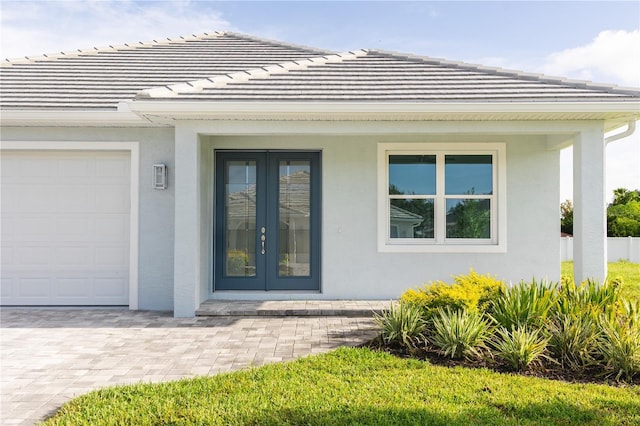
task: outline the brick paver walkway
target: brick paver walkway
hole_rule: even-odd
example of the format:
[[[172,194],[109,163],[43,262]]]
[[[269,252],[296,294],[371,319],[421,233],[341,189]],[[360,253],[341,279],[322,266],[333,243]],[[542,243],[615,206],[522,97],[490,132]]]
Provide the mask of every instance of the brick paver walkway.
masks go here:
[[[290,360],[310,354],[325,352],[340,346],[360,344],[374,337],[376,329],[371,318],[327,317],[219,317],[173,318],[170,313],[145,312],[124,310],[66,309],[52,310],[32,309],[3,309],[0,313],[0,373],[1,425],[31,425],[53,413],[61,404],[74,397],[100,387],[127,383],[168,381],[186,377],[219,373],[267,363]]]

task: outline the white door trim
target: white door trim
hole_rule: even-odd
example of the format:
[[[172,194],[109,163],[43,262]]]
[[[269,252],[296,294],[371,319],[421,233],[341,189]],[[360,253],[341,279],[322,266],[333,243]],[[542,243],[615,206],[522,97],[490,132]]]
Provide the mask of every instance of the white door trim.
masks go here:
[[[70,141],[1,141],[0,150],[72,150],[93,151],[97,150],[106,151],[130,151],[130,199],[131,203],[130,212],[129,259],[129,309],[138,310],[138,274],[139,224],[139,142],[124,142],[116,141],[110,142]]]

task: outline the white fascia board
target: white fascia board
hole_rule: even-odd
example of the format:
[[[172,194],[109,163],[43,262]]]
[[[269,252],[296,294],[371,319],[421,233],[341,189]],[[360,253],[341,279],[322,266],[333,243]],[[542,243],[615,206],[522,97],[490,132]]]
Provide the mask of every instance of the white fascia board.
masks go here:
[[[131,126],[140,127],[158,127],[162,125],[150,121],[146,118],[134,112],[128,111],[102,111],[68,110],[49,111],[43,110],[4,110],[0,112],[0,125],[5,126],[86,126],[127,127]]]
[[[332,112],[375,113],[416,113],[443,112],[447,113],[484,112],[489,113],[540,112],[544,113],[589,112],[623,112],[634,113],[640,117],[640,101],[610,102],[532,102],[528,103],[494,102],[435,103],[385,102],[264,102],[257,101],[253,102],[161,101],[152,101],[147,100],[129,102],[129,107],[133,111],[145,114],[162,113],[172,113],[179,115],[194,113],[210,113],[214,114],[225,113],[288,113],[328,113]]]

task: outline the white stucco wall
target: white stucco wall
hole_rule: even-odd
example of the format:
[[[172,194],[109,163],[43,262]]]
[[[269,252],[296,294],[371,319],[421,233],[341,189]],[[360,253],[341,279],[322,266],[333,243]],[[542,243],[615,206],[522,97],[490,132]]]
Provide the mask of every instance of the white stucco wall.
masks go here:
[[[322,294],[210,293],[207,297],[282,298],[396,298],[404,290],[428,281],[440,279],[450,281],[452,275],[466,273],[472,268],[481,273],[491,273],[507,281],[535,278],[559,279],[558,218],[559,180],[559,151],[547,150],[546,139],[540,136],[511,136],[485,135],[481,137],[463,136],[350,136],[342,135],[320,136],[287,136],[264,137],[244,136],[212,136],[202,139],[202,155],[217,149],[312,149],[322,151]],[[377,246],[377,143],[403,143],[448,142],[472,143],[493,142],[505,142],[507,154],[507,253],[380,253]],[[207,163],[205,167],[213,174],[212,165]],[[208,237],[212,232],[203,232],[202,236]],[[206,191],[212,193],[210,185]]]
[[[559,231],[559,151],[548,148],[546,136],[526,135],[510,136],[506,127],[504,132],[485,132],[481,137],[468,134],[446,135],[402,131],[405,125],[391,125],[393,132],[352,135],[359,125],[346,124],[344,134],[333,130],[324,135],[313,135],[306,124],[299,134],[281,135],[275,125],[271,136],[205,136],[218,132],[215,125],[194,124],[182,128],[180,137],[198,139],[187,152],[189,158],[197,158],[193,178],[199,187],[189,193],[196,194],[196,229],[187,232],[197,236],[197,249],[189,246],[196,253],[176,262],[173,251],[182,246],[174,242],[175,217],[176,155],[174,139],[177,132],[172,128],[33,128],[3,127],[2,140],[109,141],[137,141],[140,147],[139,210],[139,309],[174,310],[174,295],[185,295],[181,315],[192,315],[193,307],[209,297],[234,298],[318,298],[331,299],[354,298],[395,298],[406,289],[431,280],[450,280],[452,275],[466,273],[472,266],[477,272],[494,274],[509,282],[532,277],[558,279],[560,250],[557,240]],[[213,171],[212,154],[214,149],[260,149],[317,150],[322,152],[322,268],[320,293],[275,293],[253,292],[212,293],[212,217]],[[505,143],[507,159],[507,247],[505,253],[383,253],[378,251],[377,233],[377,215],[378,143],[402,143],[496,143]],[[163,191],[151,189],[151,165],[164,162],[169,168],[169,188]],[[191,273],[195,283],[185,282],[174,288],[175,275],[174,264]],[[265,130],[246,127],[247,133],[264,134]],[[322,133],[326,125],[321,125],[318,133]]]
[[[79,128],[57,127],[44,128],[2,127],[2,140],[19,141],[104,141],[113,142],[122,141],[139,143],[139,242],[138,265],[138,308],[153,310],[173,310],[174,194],[172,170],[174,162],[174,128],[158,129],[114,128]],[[156,163],[166,163],[169,169],[169,186],[167,190],[152,190],[151,185],[152,165]]]

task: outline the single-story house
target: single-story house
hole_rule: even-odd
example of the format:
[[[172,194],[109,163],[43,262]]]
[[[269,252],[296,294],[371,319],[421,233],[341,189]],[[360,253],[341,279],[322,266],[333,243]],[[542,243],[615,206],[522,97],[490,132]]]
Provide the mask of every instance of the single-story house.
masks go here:
[[[535,277],[557,280],[560,274],[559,219],[560,148],[574,145],[575,266],[577,279],[606,277],[605,155],[608,131],[632,132],[640,115],[640,90],[604,85],[377,50],[339,53],[236,34],[216,33],[5,61],[1,65],[2,305],[126,305],[132,309],[173,310],[175,316],[193,316],[201,303],[209,299],[395,299],[404,289],[474,269],[513,281]]]

